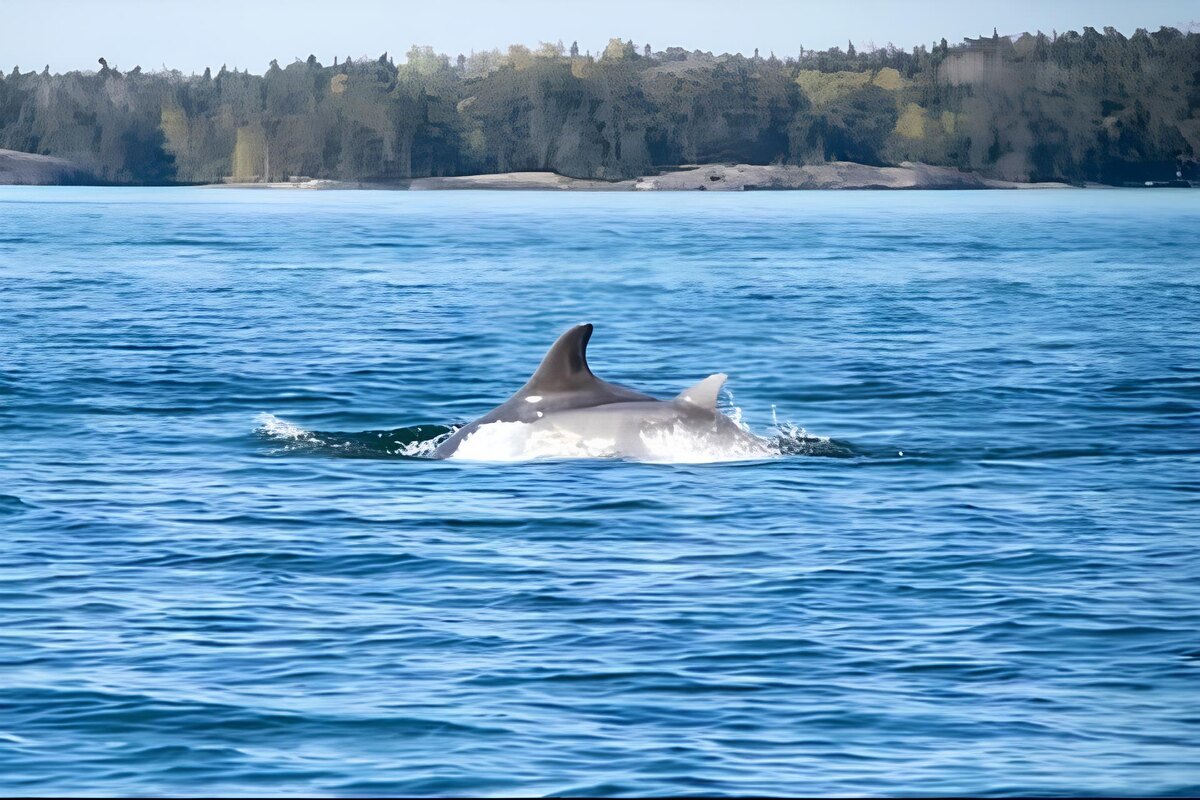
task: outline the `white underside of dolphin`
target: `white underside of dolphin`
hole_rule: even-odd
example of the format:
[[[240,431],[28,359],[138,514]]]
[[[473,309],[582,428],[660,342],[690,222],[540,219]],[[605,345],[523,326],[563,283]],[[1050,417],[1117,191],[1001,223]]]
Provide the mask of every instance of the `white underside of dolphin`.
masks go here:
[[[778,455],[778,450],[718,410],[717,401],[727,375],[713,374],[666,402],[595,377],[588,366],[585,351],[594,326],[587,324],[574,327],[560,336],[528,382],[506,402],[456,432],[436,449],[433,457],[484,460],[522,460],[536,458],[614,457],[647,460],[692,461],[745,460]]]

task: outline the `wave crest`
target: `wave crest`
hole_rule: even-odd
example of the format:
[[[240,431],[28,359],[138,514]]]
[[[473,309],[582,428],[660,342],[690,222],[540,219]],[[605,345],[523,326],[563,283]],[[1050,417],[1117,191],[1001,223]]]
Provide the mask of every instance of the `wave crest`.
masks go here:
[[[255,418],[258,425],[255,432],[259,437],[280,445],[276,452],[311,452],[349,458],[430,458],[439,444],[451,435],[456,428],[442,425],[419,425],[387,430],[371,430],[359,432],[333,432],[311,431],[268,413],[262,413]]]
[[[658,463],[716,463],[770,459],[787,456],[849,457],[855,454],[851,448],[830,438],[813,435],[792,422],[779,422],[773,413],[772,433],[766,437],[754,434],[742,419],[741,409],[733,406],[727,415],[745,435],[738,438],[699,435],[680,426],[658,426],[641,434],[644,455],[637,460]],[[418,425],[386,430],[347,432],[309,430],[267,412],[257,415],[256,435],[276,445],[275,453],[308,453],[345,458],[408,459],[431,459],[438,446],[457,429],[451,425]],[[590,439],[557,430],[539,429],[521,422],[497,422],[482,426],[463,441],[453,457],[461,460],[512,462],[544,459],[617,458],[621,455],[614,440]]]

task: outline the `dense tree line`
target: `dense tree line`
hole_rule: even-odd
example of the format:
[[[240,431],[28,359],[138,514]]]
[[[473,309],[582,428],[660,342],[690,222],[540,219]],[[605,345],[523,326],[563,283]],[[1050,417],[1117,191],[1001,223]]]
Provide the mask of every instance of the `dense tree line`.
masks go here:
[[[198,76],[112,68],[101,58],[99,71],[51,74],[50,70],[0,72],[0,147],[68,158],[83,164],[102,180],[118,183],[214,182],[222,179],[279,180],[292,176],[383,181],[422,176],[546,169],[577,177],[615,179],[645,174],[661,166],[715,162],[810,163],[838,159],[885,165],[910,160],[969,169],[1000,178],[1111,182],[1172,176],[1178,167],[1192,171],[1200,148],[1200,36],[1168,28],[1126,36],[1111,28],[990,38],[902,50],[892,47],[801,51],[792,57],[721,55],[671,48],[661,52],[616,39],[598,56],[558,45],[478,53],[453,59],[416,46],[398,63],[392,57],[346,58],[325,66],[311,56],[283,67],[273,60],[263,76],[224,68]]]

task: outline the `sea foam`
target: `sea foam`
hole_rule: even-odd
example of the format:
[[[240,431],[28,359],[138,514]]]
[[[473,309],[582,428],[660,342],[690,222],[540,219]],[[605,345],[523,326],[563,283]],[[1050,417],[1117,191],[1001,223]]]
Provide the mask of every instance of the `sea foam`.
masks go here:
[[[733,406],[727,415],[747,436],[734,438],[694,430],[682,425],[657,425],[641,431],[637,457],[621,453],[615,440],[604,438],[587,438],[542,425],[518,422],[496,422],[483,425],[464,439],[451,457],[456,460],[486,462],[516,462],[546,459],[626,459],[654,463],[715,463],[763,460],[792,455],[847,456],[852,452],[826,437],[814,436],[798,425],[774,420],[770,436],[757,436],[743,420],[741,409]],[[275,453],[304,452],[350,458],[432,458],[436,450],[455,430],[449,426],[415,426],[389,430],[350,432],[312,431],[267,412],[257,415],[257,435],[280,446]]]

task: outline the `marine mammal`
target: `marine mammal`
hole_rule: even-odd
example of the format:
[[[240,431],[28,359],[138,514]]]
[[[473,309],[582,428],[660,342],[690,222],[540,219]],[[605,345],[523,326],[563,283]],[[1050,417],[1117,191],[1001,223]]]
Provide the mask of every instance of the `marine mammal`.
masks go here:
[[[766,441],[747,432],[717,408],[718,395],[728,376],[722,373],[713,374],[667,401],[595,377],[588,365],[585,351],[594,328],[590,323],[568,329],[555,341],[530,379],[506,402],[460,429],[436,448],[433,458],[478,457],[479,443],[498,434],[510,442],[515,435],[532,456],[619,456],[635,458],[653,457],[666,444],[686,440],[688,448],[707,448],[744,457],[775,455]]]

